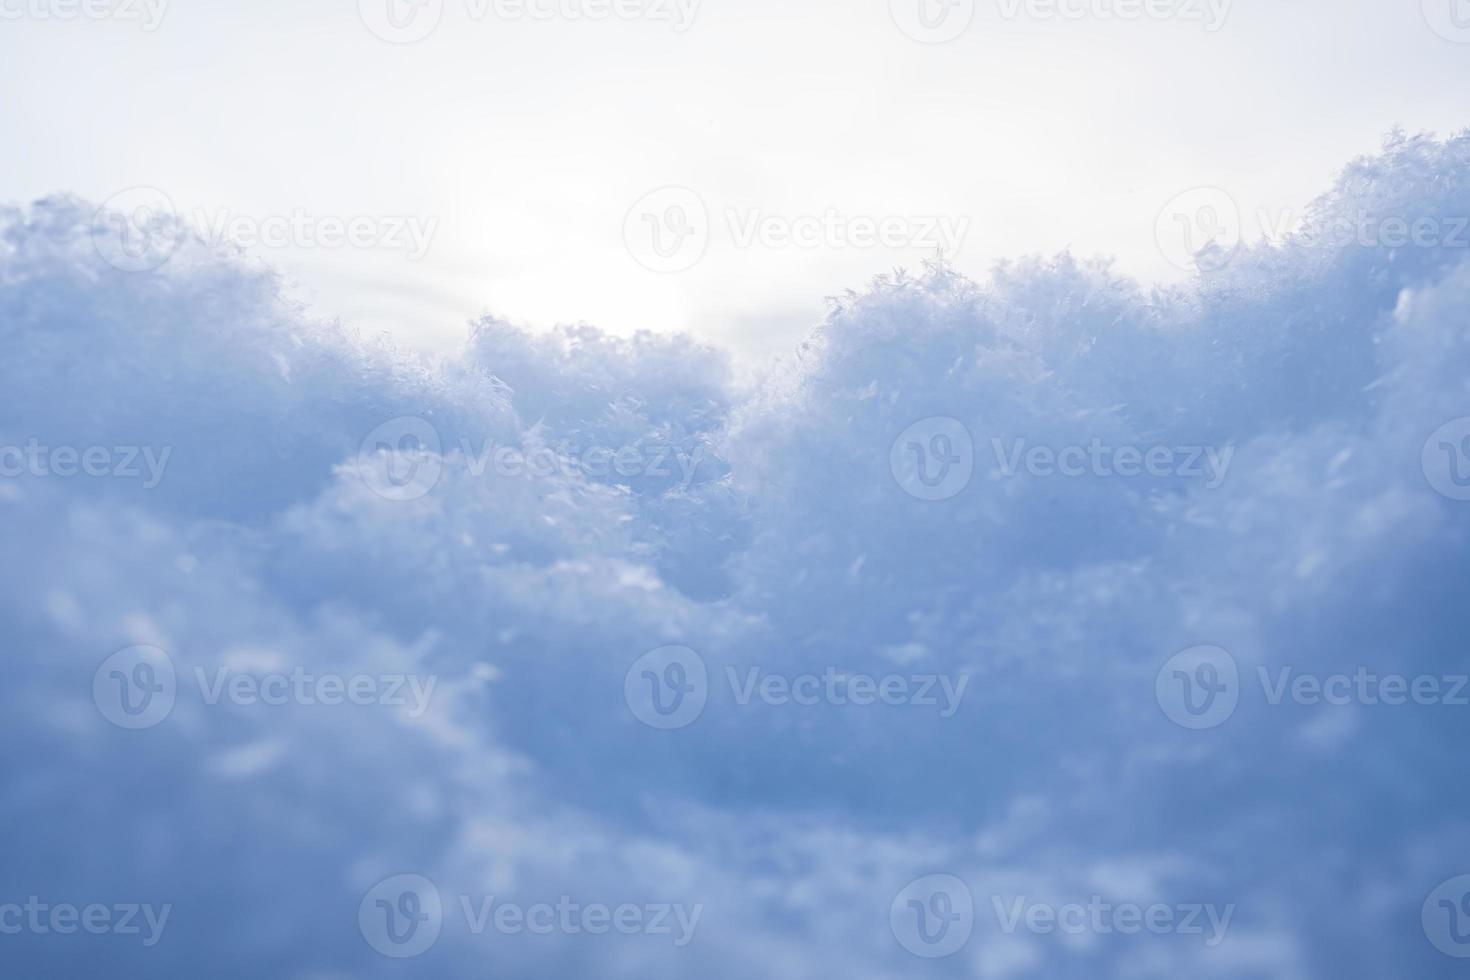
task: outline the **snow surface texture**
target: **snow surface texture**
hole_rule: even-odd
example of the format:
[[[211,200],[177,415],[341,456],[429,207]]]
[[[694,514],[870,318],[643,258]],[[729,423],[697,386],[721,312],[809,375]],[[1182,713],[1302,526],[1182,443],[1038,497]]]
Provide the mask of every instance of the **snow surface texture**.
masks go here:
[[[127,935],[0,935],[1,972],[11,977],[556,978],[944,977],[1326,978],[1459,975],[1420,919],[1426,895],[1470,867],[1465,706],[1269,703],[1257,673],[1451,675],[1466,669],[1470,504],[1436,491],[1423,455],[1431,432],[1470,413],[1470,250],[1450,243],[1394,249],[1314,237],[1243,248],[1184,287],[1149,293],[1100,264],[1063,257],[1006,264],[981,286],[943,269],[886,278],[841,299],[799,352],[751,385],[736,382],[722,353],[680,337],[612,338],[586,327],[533,336],[486,318],[456,358],[428,365],[305,316],[268,271],[187,241],[157,270],[129,273],[106,261],[89,205],[63,198],[0,214],[0,445],[170,448],[162,480],[25,475],[0,481],[8,560],[0,569],[9,674],[0,691],[4,761],[0,902],[170,904],[172,916],[156,946]],[[1393,138],[1313,205],[1312,219],[1470,216],[1470,139]],[[209,703],[195,675],[288,673],[298,665],[311,674],[435,677],[430,706]],[[769,673],[969,677],[954,713],[920,705],[739,703],[753,667]],[[471,929],[460,901],[703,906],[690,942],[660,932]],[[1224,476],[1004,473],[991,440],[1028,446],[1205,447],[1231,452]],[[1221,942],[1205,934],[1003,928],[1012,905],[1087,903],[1234,906]],[[178,695],[161,723],[131,731],[110,722],[92,686],[104,658],[140,643],[167,651]],[[438,940],[414,959],[381,955],[358,921],[371,888],[405,872],[433,881],[444,907]],[[1201,731],[1172,721],[1156,682],[1171,655],[1205,643],[1228,650],[1241,676],[1234,715]],[[664,730],[639,720],[636,660],[669,643],[693,648],[707,667],[707,704],[690,724]],[[905,886],[932,873],[960,879],[973,900],[973,932],[951,955],[930,959],[901,936]],[[936,416],[958,420],[973,438],[973,475],[934,493],[894,475],[908,426]],[[639,465],[510,472],[476,454],[487,445],[519,452],[635,448]],[[430,423],[439,454],[373,432],[402,417]],[[920,425],[918,454],[952,448]]]

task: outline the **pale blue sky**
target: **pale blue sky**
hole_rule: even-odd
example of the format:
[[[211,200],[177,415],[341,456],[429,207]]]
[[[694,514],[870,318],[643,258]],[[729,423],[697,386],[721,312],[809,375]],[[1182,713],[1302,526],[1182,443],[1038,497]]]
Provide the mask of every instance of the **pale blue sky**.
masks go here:
[[[1180,276],[1155,244],[1155,218],[1172,195],[1199,184],[1226,187],[1246,215],[1302,206],[1352,155],[1373,150],[1390,126],[1451,132],[1470,121],[1470,46],[1439,37],[1428,24],[1456,1],[1233,0],[1216,31],[1182,10],[1167,19],[1045,16],[1047,7],[980,0],[970,27],[948,44],[920,44],[898,28],[887,0],[702,0],[684,31],[661,19],[539,20],[476,10],[472,0],[445,0],[438,28],[416,44],[388,44],[369,31],[356,3],[171,1],[152,32],[139,19],[57,20],[53,0],[0,0],[0,146],[0,187],[13,203],[65,189],[99,201],[135,184],[159,187],[185,216],[411,216],[436,224],[421,261],[396,248],[253,247],[252,252],[287,272],[316,311],[432,349],[456,342],[468,317],[487,310],[532,327],[582,320],[616,331],[686,329],[752,353],[790,348],[823,311],[823,298],[900,265],[917,266],[929,248],[740,245],[738,227],[753,216],[945,217],[968,225],[953,260],[962,271],[981,276],[997,258],[1063,249],[1116,255],[1121,268],[1149,280]],[[637,263],[624,242],[624,217],[643,195],[669,184],[694,189],[710,214],[708,249],[693,267],[660,274]]]

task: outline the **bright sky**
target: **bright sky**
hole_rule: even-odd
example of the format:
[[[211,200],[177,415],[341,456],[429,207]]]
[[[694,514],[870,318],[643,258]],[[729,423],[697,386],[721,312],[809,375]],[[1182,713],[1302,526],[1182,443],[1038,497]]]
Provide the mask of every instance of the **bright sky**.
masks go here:
[[[1470,4],[1463,0],[629,0],[179,0],[0,0],[0,196],[17,204],[64,189],[100,202],[139,184],[158,189],[186,219],[255,243],[250,251],[286,272],[317,312],[433,350],[458,342],[468,319],[486,310],[534,329],[579,320],[617,332],[685,329],[753,355],[792,348],[824,311],[823,298],[944,249],[962,271],[983,277],[995,259],[1056,250],[1115,255],[1122,270],[1156,281],[1182,275],[1155,238],[1161,212],[1177,194],[1202,185],[1225,189],[1253,238],[1258,210],[1300,209],[1352,155],[1373,150],[1391,126],[1449,132],[1470,124]],[[331,224],[357,218],[354,246],[336,241]]]

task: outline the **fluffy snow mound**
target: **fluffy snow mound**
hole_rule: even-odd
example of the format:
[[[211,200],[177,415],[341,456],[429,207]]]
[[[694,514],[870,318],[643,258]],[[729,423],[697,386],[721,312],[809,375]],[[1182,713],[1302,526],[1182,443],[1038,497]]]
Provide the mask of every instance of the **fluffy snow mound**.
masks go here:
[[[1244,247],[1181,288],[1148,292],[1100,263],[1063,256],[1004,264],[982,285],[940,266],[843,296],[798,353],[739,384],[722,353],[683,337],[614,338],[584,327],[535,336],[486,318],[455,357],[430,363],[360,339],[287,303],[274,275],[186,239],[157,269],[122,269],[90,205],[63,198],[0,213],[0,516],[8,546],[0,586],[10,676],[0,691],[5,764],[0,902],[170,906],[162,937],[26,929],[0,937],[7,976],[160,978],[619,977],[1374,978],[1451,976],[1431,891],[1470,868],[1465,636],[1470,635],[1470,250],[1450,239],[1395,248],[1313,232],[1363,218],[1453,221],[1470,213],[1470,140],[1393,137],[1379,155],[1353,162],[1290,242]],[[396,949],[371,922],[415,910],[379,884],[404,873],[433,882],[435,941],[421,950]],[[1173,926],[1130,930],[1099,906],[1167,907]],[[494,908],[562,903],[548,930],[496,920]],[[170,675],[163,718],[135,714],[143,688]],[[596,929],[595,906],[638,908],[639,924]],[[1036,905],[1063,913],[1053,930],[1014,919]],[[1438,685],[1393,703],[1387,677]],[[348,702],[302,676],[365,685]],[[1327,684],[1316,700],[1292,686],[1301,676]],[[293,683],[273,704],[265,678]]]

